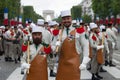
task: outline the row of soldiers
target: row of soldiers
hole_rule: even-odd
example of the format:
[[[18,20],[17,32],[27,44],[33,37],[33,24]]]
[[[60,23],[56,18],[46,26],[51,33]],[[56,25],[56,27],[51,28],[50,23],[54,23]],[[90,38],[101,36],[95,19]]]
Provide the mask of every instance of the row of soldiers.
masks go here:
[[[57,40],[52,44],[52,49],[55,54],[56,48],[55,46],[61,46],[59,58],[59,63],[57,73],[56,80],[70,80],[79,79],[79,77],[81,77],[76,74],[80,74],[79,72],[77,73],[76,70],[78,71],[78,67],[79,67],[81,71],[83,69],[86,67],[87,63],[89,60],[88,55],[91,59],[90,64],[91,66],[92,80],[98,80],[104,78],[99,75],[99,71],[101,68],[102,64],[104,64],[104,61],[106,66],[109,64],[109,66],[115,66],[112,62],[112,58],[114,47],[117,42],[117,39],[115,35],[114,31],[116,31],[116,29],[112,27],[112,23],[109,23],[108,26],[100,25],[99,27],[94,23],[90,23],[89,28],[88,26],[84,26],[82,22],[81,25],[72,24],[71,17],[71,16],[69,13],[65,12],[66,15],[62,15],[62,24],[64,26],[61,30],[60,28],[60,32],[56,32],[59,30],[53,30],[56,29],[56,28],[49,30],[49,28],[47,29],[55,35],[56,33],[56,38],[57,36],[58,33],[58,38],[55,39]],[[79,66],[79,60],[78,55],[83,57],[82,61],[81,60],[81,65]],[[97,56],[98,54],[103,55],[98,57]],[[75,50],[73,49],[76,49],[77,53],[77,56]],[[54,41],[55,36],[52,38]],[[105,54],[100,54],[103,53],[103,50]],[[98,53],[99,51],[100,49],[100,53]],[[53,46],[53,44],[54,44],[56,45]],[[43,35],[45,34],[43,33],[42,33]],[[107,31],[106,29],[107,26]],[[75,28],[75,33],[74,31]],[[74,74],[76,75],[72,75],[73,74]],[[42,26],[41,24],[40,26]],[[90,48],[89,46],[90,44]],[[82,55],[83,53],[83,56]],[[70,64],[72,65],[69,65]]]
[[[110,22],[106,25],[100,24],[102,25],[98,25],[93,22],[92,22],[88,25],[83,23],[79,23],[82,24],[79,26],[84,27],[85,30],[89,40],[89,58],[91,58],[91,59],[87,65],[87,69],[90,70],[91,74],[92,72],[92,80],[97,80],[102,79],[104,78],[100,76],[99,73],[100,72],[108,72],[102,68],[103,64],[106,66],[114,67],[117,65],[114,65],[112,59],[113,61],[113,56],[114,50],[117,50],[118,49],[117,40],[118,30],[115,25],[114,27],[112,22]]]
[[[92,22],[88,25],[84,25],[83,21],[79,24],[74,20],[72,21],[71,15],[70,11],[62,11],[61,13],[62,21],[60,25],[55,21],[46,22],[42,19],[38,19],[37,23],[35,25],[34,23],[30,21],[27,27],[23,28],[22,25],[7,27],[1,26],[0,31],[1,29],[1,34],[0,47],[2,53],[4,50],[5,61],[15,61],[16,64],[19,61],[21,61],[21,67],[24,71],[25,68],[30,69],[30,73],[28,75],[27,80],[39,80],[37,79],[47,80],[48,77],[44,78],[38,78],[43,76],[40,75],[46,76],[44,75],[46,75],[43,70],[43,72],[36,76],[35,73],[38,74],[40,70],[45,69],[45,62],[47,62],[43,59],[47,57],[48,64],[50,71],[50,76],[55,77],[56,75],[56,80],[80,80],[80,70],[81,70],[85,69],[89,61],[89,67],[92,74],[92,80],[99,80],[104,78],[99,75],[99,73],[101,68],[103,64],[111,66],[115,66],[112,62],[112,58],[114,49],[117,45],[117,38],[115,34],[116,30],[113,26],[111,22],[106,26],[102,25],[98,26],[98,25]],[[31,67],[36,67],[38,65],[36,62],[37,65],[33,64],[33,62],[37,61],[36,56],[37,54],[44,55],[44,58],[39,55],[38,60],[40,56],[40,63],[41,63],[39,67],[40,68],[42,68],[38,70],[37,67],[36,70]],[[59,61],[58,66],[57,75],[53,72],[56,61]],[[30,44],[28,46],[28,42],[29,40]],[[20,60],[21,56],[22,54],[22,60]],[[32,72],[32,71],[34,70],[34,76]],[[29,46],[29,50],[28,52],[28,48]],[[29,61],[28,59],[29,56]],[[41,62],[43,61],[44,63]]]
[[[105,27],[104,25],[100,25],[98,29],[98,26],[96,24],[92,23],[90,23],[90,26],[94,25],[93,29],[92,27],[91,29],[89,38],[90,44],[90,45],[92,48],[92,50],[90,50],[92,54],[93,55],[89,55],[91,58],[91,63],[90,61],[92,76],[92,80],[97,80],[99,79],[97,78],[102,79],[104,78],[102,77],[99,75],[98,75],[100,71],[102,72],[107,72],[104,70],[103,69],[102,67],[104,63],[106,67],[108,65],[111,67],[115,67],[115,64],[114,66],[112,59],[113,61],[113,52],[115,48],[117,41],[117,37],[112,29],[112,27],[113,27],[111,22]]]
[[[4,53],[4,58],[6,62],[9,61],[9,62],[13,62],[14,59],[16,64],[18,59],[20,62],[20,56],[22,52],[20,47],[22,43],[22,35],[20,27],[19,28],[16,26],[9,27],[9,26],[4,27],[6,26],[1,26],[0,29],[0,38],[1,38],[0,42],[1,46],[0,44],[1,48],[0,47],[1,54]]]
[[[35,24],[30,21],[32,20],[28,21],[28,23],[27,27],[24,27],[20,24],[16,26],[10,26],[12,27],[6,26],[7,27],[3,26],[0,26],[0,52],[1,50],[0,54],[2,55],[4,52],[4,58],[6,62],[16,62],[14,63],[22,62],[23,60],[23,58],[21,62],[21,57],[24,56],[25,51],[26,51],[25,47],[27,46],[27,42],[30,41],[30,45],[32,45],[33,42],[32,37],[32,28],[35,27],[36,27],[36,24]],[[58,35],[58,23],[56,22],[49,22],[49,28],[48,26],[48,22],[46,22],[42,19],[38,19],[37,24],[37,26],[38,26],[42,27],[41,28],[44,32],[42,40],[43,44],[43,45],[47,47],[49,44],[53,45],[52,48],[55,48],[55,44],[54,44],[56,40],[57,39],[53,37],[53,36],[57,37],[55,36]],[[56,58],[56,54],[51,54],[47,57],[48,59],[49,67],[50,71],[50,75],[51,77],[55,77],[56,73],[53,72],[54,68],[54,64],[58,58],[56,60],[55,56]],[[56,29],[54,34],[51,33],[51,32],[54,28]],[[50,52],[46,52],[47,54]]]

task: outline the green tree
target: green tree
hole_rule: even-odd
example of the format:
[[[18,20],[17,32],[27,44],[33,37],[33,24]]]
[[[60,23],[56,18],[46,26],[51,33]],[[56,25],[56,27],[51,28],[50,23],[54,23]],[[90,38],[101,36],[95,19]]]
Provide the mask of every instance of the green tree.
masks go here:
[[[91,16],[85,14],[85,15],[82,16],[83,22],[88,23],[90,23],[92,21]]]
[[[4,8],[8,8],[8,18],[10,21],[10,19],[20,16],[21,14],[24,22],[26,18],[31,18],[35,23],[37,19],[38,18],[42,18],[40,15],[35,12],[32,6],[25,6],[23,10],[24,13],[22,15],[20,12],[20,8],[21,4],[20,1],[22,0],[0,0],[0,17],[1,15],[0,20],[0,24],[4,23],[3,22],[4,16],[3,18],[4,12]]]
[[[5,0],[0,0],[0,24],[2,24],[3,20],[4,11],[3,13],[4,8],[3,10],[4,7],[2,7],[6,4],[3,4],[3,1]]]
[[[72,18],[75,19],[80,18],[82,13],[82,9],[81,6],[73,6],[71,9]]]
[[[95,14],[96,17],[96,15],[99,16],[101,18],[106,18],[109,14],[110,16],[110,10],[111,10],[110,6],[111,0],[92,0],[92,8]]]
[[[4,8],[8,8],[8,12],[9,10],[8,15],[8,19],[14,18],[19,15],[19,11],[20,7],[21,3],[20,5],[20,0],[0,0],[0,16],[2,16],[0,19],[0,24],[4,23],[3,22],[4,17],[3,19],[4,12]]]
[[[24,23],[26,19],[30,19],[34,22],[38,21],[36,20],[41,18],[42,19],[44,18],[38,14],[34,11],[33,6],[24,6],[23,9],[23,21]]]
[[[119,14],[120,14],[120,0],[111,0],[111,6],[110,4],[111,8],[112,14],[115,16]]]

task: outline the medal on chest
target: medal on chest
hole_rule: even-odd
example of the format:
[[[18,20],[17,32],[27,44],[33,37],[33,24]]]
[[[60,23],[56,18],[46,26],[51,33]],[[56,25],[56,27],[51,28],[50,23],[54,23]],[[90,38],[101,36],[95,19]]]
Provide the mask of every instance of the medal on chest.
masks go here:
[[[75,38],[75,36],[70,34],[69,36],[68,34],[68,39],[69,41],[73,41]]]

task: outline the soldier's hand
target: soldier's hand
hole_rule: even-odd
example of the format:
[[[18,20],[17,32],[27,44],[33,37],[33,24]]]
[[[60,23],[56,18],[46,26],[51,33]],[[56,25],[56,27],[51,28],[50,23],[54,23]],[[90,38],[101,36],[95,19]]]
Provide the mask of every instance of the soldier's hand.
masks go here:
[[[79,67],[80,70],[85,70],[86,69],[86,65],[85,64],[81,64]]]
[[[97,46],[97,50],[105,48],[104,47],[104,45],[99,45],[101,46]]]
[[[91,60],[90,59],[88,56],[84,56],[83,59],[83,60],[79,68],[82,70],[86,69],[86,67],[87,63]]]
[[[60,40],[59,42],[58,40],[56,43],[56,46],[60,46],[61,44]]]
[[[22,63],[21,65],[21,69],[29,69],[30,68],[30,64],[26,63]]]

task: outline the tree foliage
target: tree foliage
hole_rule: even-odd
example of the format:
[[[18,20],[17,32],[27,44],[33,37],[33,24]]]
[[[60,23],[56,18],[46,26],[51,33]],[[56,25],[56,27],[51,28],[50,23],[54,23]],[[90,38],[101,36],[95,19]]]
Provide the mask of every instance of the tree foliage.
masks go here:
[[[115,15],[115,16],[119,14],[120,14],[120,0],[111,0],[111,6],[110,4],[113,15]]]
[[[3,21],[4,9],[4,8],[8,8],[9,12],[7,13],[9,14],[8,18],[10,19],[17,16],[18,14],[19,16],[19,11],[20,7],[21,3],[20,5],[20,0],[0,0],[0,16],[2,16],[0,19],[1,25]]]
[[[101,18],[106,18],[106,15],[107,17],[110,13],[110,9],[111,11],[110,5],[111,1],[109,0],[92,0],[92,8],[94,12],[96,15],[94,16],[99,16]]]
[[[43,19],[40,15],[35,12],[33,6],[24,6],[23,9],[24,13],[23,11],[23,21],[24,23],[26,19],[30,19],[34,22],[36,22],[37,19],[42,18]]]
[[[0,0],[0,24],[4,23],[3,22],[4,16],[3,18],[4,14],[4,8],[8,8],[8,18],[9,20],[13,18],[18,17],[21,15],[20,12],[21,2],[20,4],[21,0]],[[35,12],[32,6],[24,6],[24,10],[22,11],[25,13],[22,14],[23,22],[24,22],[26,18],[31,18],[35,23],[38,18],[42,18],[40,15]]]
[[[71,9],[72,18],[74,19],[81,18],[82,10],[81,6],[73,6]]]
[[[26,19],[30,19],[34,22],[36,22],[38,18],[39,19],[43,19],[43,17],[36,13],[34,10],[33,6],[24,6],[23,11],[24,9],[23,18],[24,23]]]
[[[103,18],[110,17],[112,15],[116,16],[116,15],[120,14],[120,9],[119,11],[120,7],[120,0],[92,0],[92,8],[95,14],[95,16],[100,16],[98,17],[105,19]]]
[[[83,22],[86,23],[90,23],[92,21],[91,16],[90,16],[86,14],[82,16]]]

